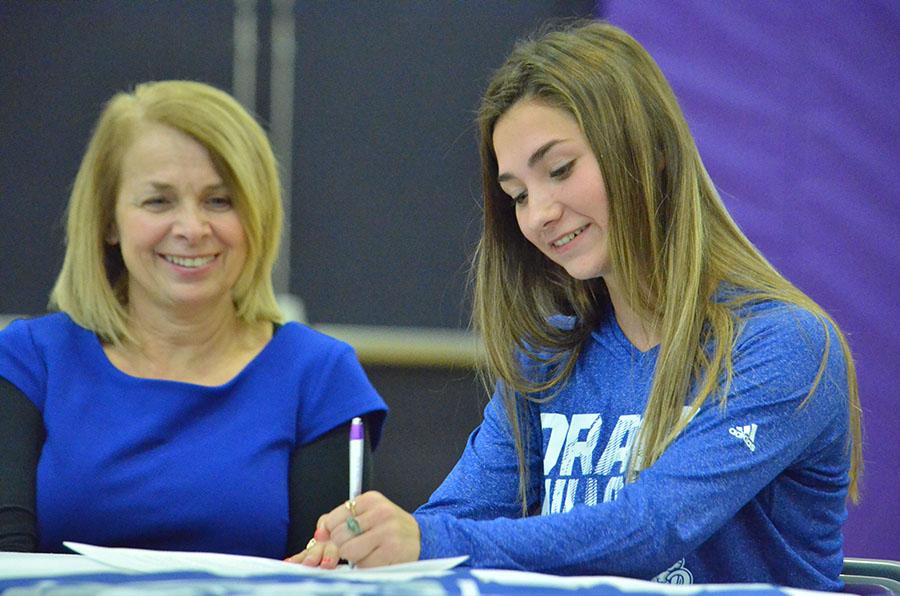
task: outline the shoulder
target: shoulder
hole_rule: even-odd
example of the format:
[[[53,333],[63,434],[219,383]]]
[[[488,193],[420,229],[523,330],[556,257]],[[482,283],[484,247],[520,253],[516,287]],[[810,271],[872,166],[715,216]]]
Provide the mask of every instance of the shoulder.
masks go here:
[[[752,303],[744,306],[736,312],[738,339],[736,345],[738,352],[764,346],[770,349],[775,349],[813,351],[821,354],[826,343],[837,338],[836,330],[833,324],[825,317],[793,304],[773,300]]]
[[[279,327],[275,336],[278,345],[275,351],[278,357],[271,360],[277,368],[277,375],[283,378],[287,370],[294,371],[300,399],[298,414],[298,431],[302,443],[308,443],[327,431],[347,422],[355,416],[368,416],[370,437],[374,448],[378,443],[387,406],[372,385],[357,358],[354,349],[347,343],[296,322],[291,322]]]
[[[34,316],[26,316],[14,319],[1,331],[5,332],[12,329],[59,329],[74,326],[78,327],[72,320],[68,314],[63,312],[56,312],[50,314]]]
[[[788,347],[804,347],[819,350],[828,342],[838,337],[837,330],[832,322],[821,312],[814,312],[794,303],[773,299],[756,299],[745,289],[722,286],[712,300],[723,304],[730,309],[736,324],[737,348],[751,349],[755,344],[765,342],[784,345]]]
[[[43,408],[48,379],[55,377],[65,379],[70,372],[80,370],[84,360],[77,356],[80,346],[86,345],[87,339],[92,336],[91,332],[78,326],[64,312],[49,315],[15,320],[0,332],[0,377],[5,378],[32,400],[39,409]]]
[[[737,325],[733,356],[736,371],[767,370],[777,373],[770,376],[772,380],[779,378],[790,384],[807,382],[818,376],[820,371],[840,386],[846,385],[846,363],[837,330],[829,318],[796,305],[777,301],[761,301],[744,306],[736,314]]]
[[[16,319],[0,331],[0,343],[7,345],[22,345],[23,342],[34,345],[43,345],[54,344],[70,338],[74,334],[90,332],[79,326],[65,313],[59,312],[41,316]]]
[[[278,348],[284,350],[293,350],[302,347],[303,353],[312,358],[331,356],[354,352],[352,347],[346,342],[330,336],[297,322],[287,322],[276,331],[274,338],[278,340]]]
[[[257,360],[266,371],[276,371],[279,377],[293,377],[303,384],[308,385],[312,379],[322,379],[330,377],[342,377],[357,376],[363,370],[354,350],[348,343],[327,335],[298,322],[289,322],[277,328],[272,338]]]
[[[280,375],[293,371],[304,384],[310,384],[312,379],[318,379],[312,384],[318,387],[324,384],[334,388],[338,386],[346,388],[356,384],[369,384],[365,373],[353,347],[348,343],[327,335],[297,322],[290,322],[277,329],[269,348],[265,351],[268,365],[276,367]]]

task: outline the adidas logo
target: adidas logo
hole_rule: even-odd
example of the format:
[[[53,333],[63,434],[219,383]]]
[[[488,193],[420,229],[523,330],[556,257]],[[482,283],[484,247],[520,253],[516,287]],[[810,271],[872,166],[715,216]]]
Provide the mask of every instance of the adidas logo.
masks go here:
[[[739,439],[743,440],[744,443],[751,452],[755,452],[755,445],[754,441],[757,430],[757,424],[754,423],[749,425],[737,426],[729,428],[729,434]]]

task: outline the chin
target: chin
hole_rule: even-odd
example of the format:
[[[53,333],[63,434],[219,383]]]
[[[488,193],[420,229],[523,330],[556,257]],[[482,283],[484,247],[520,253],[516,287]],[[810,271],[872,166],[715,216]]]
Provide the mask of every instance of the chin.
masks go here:
[[[609,265],[605,254],[600,251],[590,251],[589,253],[580,255],[563,263],[559,263],[566,271],[570,277],[581,281],[585,281],[601,277],[609,273]]]
[[[598,278],[603,276],[603,272],[602,268],[576,268],[572,267],[570,268],[566,268],[566,272],[573,278],[581,281],[585,281]]]

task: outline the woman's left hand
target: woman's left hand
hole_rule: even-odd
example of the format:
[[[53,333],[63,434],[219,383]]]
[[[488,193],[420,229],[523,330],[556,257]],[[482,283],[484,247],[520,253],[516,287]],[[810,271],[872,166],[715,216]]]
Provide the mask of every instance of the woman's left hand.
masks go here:
[[[304,550],[285,559],[286,562],[302,564],[308,566],[332,569],[336,567],[339,559],[338,554],[338,548],[330,539],[329,533],[325,530],[324,523],[324,515],[319,518],[314,536],[307,544]]]
[[[413,561],[418,560],[421,549],[420,529],[414,517],[376,491],[368,491],[353,501],[348,501],[322,517],[319,523],[328,534],[332,544],[337,546],[340,557],[354,563],[360,567],[372,567]]]

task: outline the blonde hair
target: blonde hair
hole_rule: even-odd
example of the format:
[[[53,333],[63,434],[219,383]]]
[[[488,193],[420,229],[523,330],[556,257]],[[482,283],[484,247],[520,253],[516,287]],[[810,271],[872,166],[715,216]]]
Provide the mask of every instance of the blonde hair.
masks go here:
[[[139,84],[132,93],[120,92],[111,98],[99,119],[76,176],[67,209],[66,248],[63,266],[50,295],[50,307],[66,312],[78,323],[112,344],[128,341],[127,287],[128,277],[118,246],[105,242],[114,220],[116,197],[120,183],[122,157],[135,138],[142,124],[157,123],[171,127],[191,137],[207,149],[214,165],[230,190],[247,239],[247,260],[232,292],[237,316],[247,322],[266,320],[277,322],[282,320],[272,287],[271,274],[278,251],[283,216],[280,185],[275,158],[265,132],[248,112],[230,95],[206,84],[189,81],[162,81]]]
[[[603,172],[609,199],[609,254],[629,305],[654,329],[662,341],[637,446],[644,467],[653,463],[684,428],[693,413],[713,394],[724,398],[732,378],[732,357],[742,305],[762,300],[779,300],[811,311],[825,329],[825,352],[806,399],[810,398],[823,375],[830,347],[828,325],[834,326],[847,367],[851,437],[850,498],[856,502],[862,465],[859,397],[854,365],[846,340],[827,313],[783,277],[761,255],[732,220],[708,176],[672,90],[650,55],[626,32],[603,22],[582,20],[518,43],[505,63],[493,74],[478,113],[484,201],[484,225],[474,262],[475,286],[473,324],[483,335],[488,357],[482,374],[487,386],[498,385],[516,441],[523,515],[527,513],[527,472],[523,433],[528,428],[518,398],[538,402],[553,398],[570,376],[585,340],[611,306],[603,280],[575,280],[527,241],[517,227],[513,203],[498,186],[498,165],[492,142],[495,123],[515,102],[531,99],[566,111],[577,120]],[[555,314],[574,315],[573,329],[561,329],[550,320]],[[723,284],[739,290],[713,299]],[[695,391],[688,415],[682,415],[686,397]],[[550,372],[542,380],[531,373],[539,367]],[[627,477],[634,479],[633,459]]]

